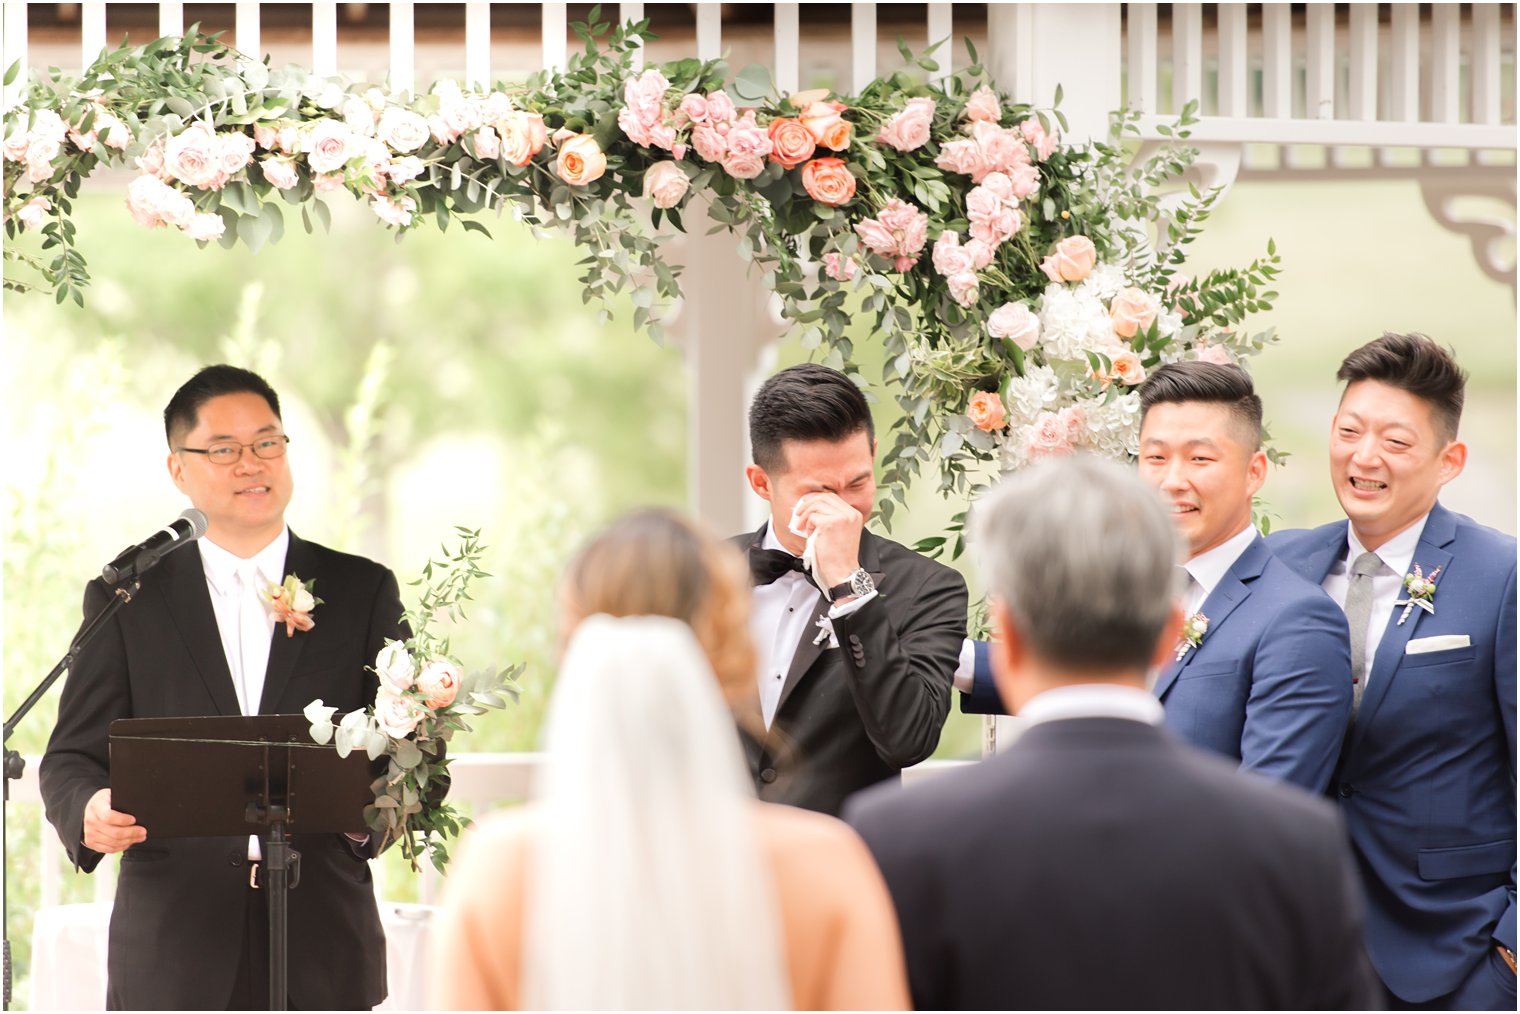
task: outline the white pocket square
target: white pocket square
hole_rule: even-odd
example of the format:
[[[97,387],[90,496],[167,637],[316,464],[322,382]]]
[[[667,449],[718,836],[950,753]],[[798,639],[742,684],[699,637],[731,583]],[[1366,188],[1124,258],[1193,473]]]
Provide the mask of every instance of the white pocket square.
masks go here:
[[[1405,654],[1412,655],[1469,647],[1471,643],[1469,635],[1441,635],[1412,640],[1406,643]]]

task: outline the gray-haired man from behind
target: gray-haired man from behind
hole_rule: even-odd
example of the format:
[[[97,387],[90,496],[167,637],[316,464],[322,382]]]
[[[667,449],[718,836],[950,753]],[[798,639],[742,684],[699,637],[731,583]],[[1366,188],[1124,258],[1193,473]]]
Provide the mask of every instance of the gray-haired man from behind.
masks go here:
[[[1239,770],[1233,763],[1189,746],[1162,727],[1162,706],[1146,689],[1147,669],[1175,656],[1182,619],[1174,578],[1181,549],[1158,495],[1127,468],[1080,456],[1048,462],[1005,480],[974,509],[974,533],[991,598],[993,671],[1002,697],[1030,726],[1011,750],[975,766],[908,789],[878,787],[855,796],[844,813],[876,855],[898,909],[916,1009],[1371,1009],[1382,999],[1363,949],[1361,904],[1341,823],[1330,803]]]

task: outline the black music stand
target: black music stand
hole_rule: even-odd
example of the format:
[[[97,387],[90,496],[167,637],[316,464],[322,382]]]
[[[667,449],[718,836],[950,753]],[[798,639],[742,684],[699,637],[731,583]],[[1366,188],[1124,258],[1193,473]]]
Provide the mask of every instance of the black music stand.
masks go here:
[[[286,830],[304,834],[366,832],[362,809],[373,802],[371,763],[362,751],[341,759],[333,747],[312,742],[309,722],[299,714],[274,716],[119,719],[111,723],[110,735],[112,808],[133,815],[151,838],[262,835],[269,912],[270,1010],[288,1010],[287,963],[288,891],[299,882],[299,855],[290,848]]]

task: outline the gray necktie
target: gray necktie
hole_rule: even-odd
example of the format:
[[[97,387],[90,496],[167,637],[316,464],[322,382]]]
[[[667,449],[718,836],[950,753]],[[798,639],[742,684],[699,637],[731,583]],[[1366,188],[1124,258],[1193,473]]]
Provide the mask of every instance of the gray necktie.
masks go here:
[[[1373,599],[1373,576],[1382,570],[1383,563],[1375,553],[1367,552],[1359,556],[1352,565],[1345,607],[1350,633],[1353,688],[1353,701],[1352,718],[1356,716],[1362,700],[1369,668],[1366,652],[1369,624]]]

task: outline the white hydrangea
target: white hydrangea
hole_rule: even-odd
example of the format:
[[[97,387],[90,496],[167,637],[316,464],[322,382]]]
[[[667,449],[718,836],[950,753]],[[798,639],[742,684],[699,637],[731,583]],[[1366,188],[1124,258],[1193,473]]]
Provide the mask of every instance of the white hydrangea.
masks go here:
[[[1131,391],[1106,402],[1102,399],[1090,399],[1082,403],[1086,420],[1086,431],[1084,442],[1088,447],[1106,457],[1124,461],[1139,454],[1140,398],[1137,392]]]
[[[1083,291],[1106,303],[1123,288],[1129,284],[1122,268],[1117,265],[1108,263],[1099,263],[1079,286],[1079,291]]]
[[[1047,359],[1085,361],[1087,349],[1111,343],[1114,339],[1110,315],[1100,300],[1089,291],[1071,289],[1062,283],[1052,283],[1045,291],[1040,302],[1041,344]]]
[[[1008,383],[1006,400],[1010,413],[1010,420],[1015,427],[1032,421],[1040,412],[1057,409],[1060,392],[1060,380],[1050,367],[1041,365],[1027,368],[1025,376],[1012,378]]]

